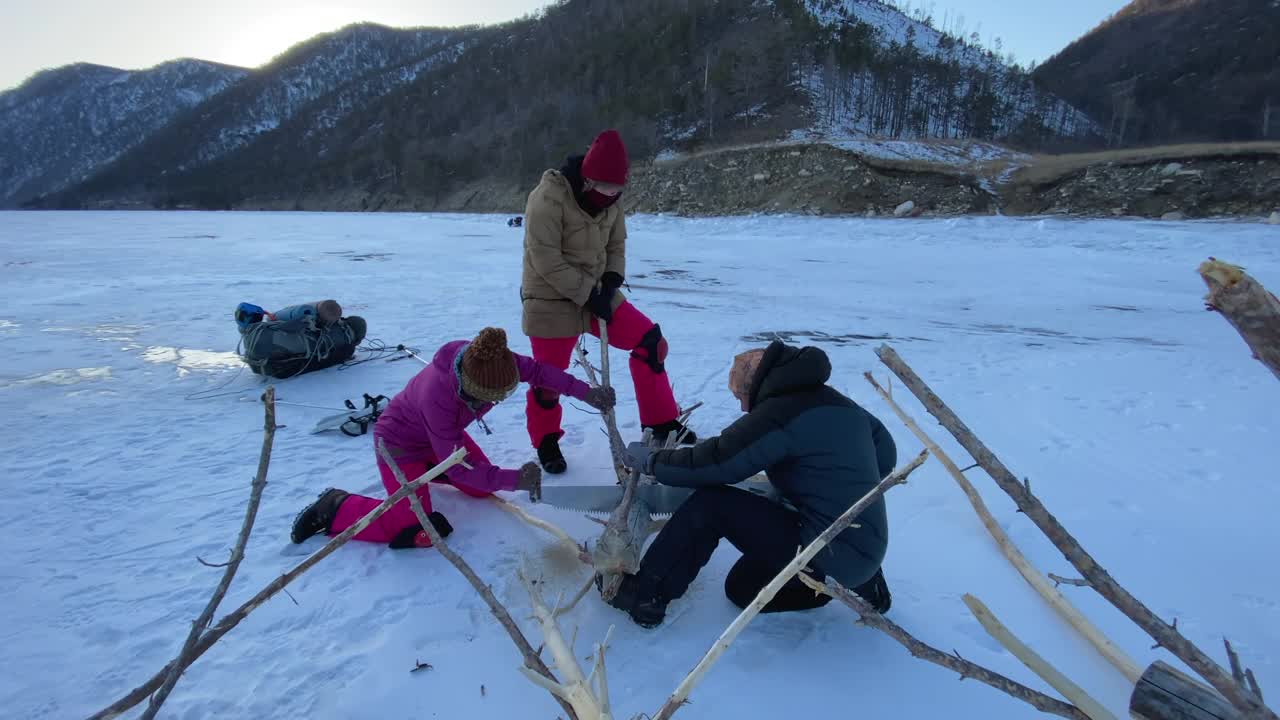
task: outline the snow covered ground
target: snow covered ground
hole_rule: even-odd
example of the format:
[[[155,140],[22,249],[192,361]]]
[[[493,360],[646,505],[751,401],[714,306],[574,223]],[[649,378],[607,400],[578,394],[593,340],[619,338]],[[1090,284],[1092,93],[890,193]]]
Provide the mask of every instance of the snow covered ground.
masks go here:
[[[738,414],[725,384],[732,354],[779,336],[825,348],[837,369],[833,383],[883,418],[908,459],[920,446],[872,393],[860,373],[884,373],[871,350],[882,341],[895,346],[1124,584],[1217,657],[1227,634],[1271,697],[1280,697],[1279,489],[1274,478],[1280,387],[1221,318],[1203,310],[1196,264],[1211,254],[1247,266],[1262,282],[1280,287],[1280,230],[1264,225],[984,218],[904,221],[768,217],[696,220],[633,218],[628,272],[634,301],[665,328],[678,398],[705,401],[693,424],[708,436]],[[270,307],[332,296],[369,321],[371,337],[424,349],[500,324],[527,353],[519,328],[520,233],[495,216],[88,213],[0,213],[0,406],[10,427],[0,440],[6,471],[0,514],[0,706],[13,718],[82,718],[143,681],[173,655],[220,574],[195,562],[221,559],[235,537],[260,447],[262,385],[237,367],[232,309],[242,299]],[[559,707],[516,672],[519,655],[473,591],[437,553],[352,543],[324,562],[266,605],[215,646],[180,682],[163,715],[176,718],[555,718]],[[840,706],[867,717],[1031,717],[1032,709],[914,658],[838,605],[811,613],[758,617],[695,693],[682,718],[814,717]],[[888,497],[892,534],[886,573],[895,598],[891,617],[924,639],[1038,687],[1044,686],[983,633],[959,599],[972,591],[1012,629],[1121,716],[1131,688],[1047,608],[1002,558],[942,466],[932,461]],[[379,492],[370,438],[307,434],[325,410],[284,406],[259,521],[225,608],[232,608],[322,544],[291,545],[286,535],[295,513],[326,486]],[[726,545],[658,630],[644,631],[591,596],[574,612],[580,655],[617,623],[609,667],[618,718],[654,710],[736,613],[720,586],[735,552]],[[536,638],[514,570],[524,557],[555,588],[577,588],[585,573],[541,535],[486,503],[440,489],[434,497],[457,529],[451,540]],[[378,361],[279,382],[281,400],[332,407],[363,392],[393,394],[419,367]],[[567,408],[569,474],[549,482],[611,482],[606,444],[595,415]],[[1041,570],[1071,575],[1070,568],[985,476],[970,472],[1000,520]],[[1169,656],[1087,589],[1069,589],[1068,596],[1142,664]],[[530,459],[521,403],[513,400],[491,414],[493,436],[476,435],[493,460],[512,466]],[[597,527],[566,511],[533,508],[585,540]],[[639,436],[630,386],[619,392],[624,435]],[[188,394],[220,388],[238,393],[195,402]],[[924,410],[900,389],[907,410],[923,420]],[[934,437],[964,459],[940,429]],[[417,659],[435,669],[409,674]]]

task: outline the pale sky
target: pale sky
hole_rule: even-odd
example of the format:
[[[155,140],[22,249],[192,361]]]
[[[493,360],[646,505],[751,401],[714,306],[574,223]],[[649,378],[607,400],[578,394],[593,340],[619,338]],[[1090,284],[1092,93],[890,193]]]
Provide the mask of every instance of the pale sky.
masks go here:
[[[366,0],[357,3],[338,0],[215,0],[209,3],[165,0],[0,0],[0,90],[12,88],[39,70],[82,61],[129,69],[147,68],[171,59],[192,57],[247,67],[259,66],[297,42],[354,22],[369,21],[392,26],[446,26],[499,22],[517,18],[546,4],[545,0]],[[913,5],[934,3],[934,17],[940,26],[945,13],[963,15],[968,33],[980,23],[984,42],[1000,35],[1005,52],[1013,51],[1020,62],[1045,59],[1125,4],[1127,0],[1037,0],[1028,3],[1005,0],[913,0]]]

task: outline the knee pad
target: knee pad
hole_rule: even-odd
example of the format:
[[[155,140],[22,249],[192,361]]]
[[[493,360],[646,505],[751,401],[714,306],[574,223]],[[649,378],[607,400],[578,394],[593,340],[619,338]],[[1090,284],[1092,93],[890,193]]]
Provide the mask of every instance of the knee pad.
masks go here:
[[[539,387],[533,389],[533,394],[535,401],[539,407],[549,410],[556,408],[559,403],[560,393],[549,389]]]
[[[646,363],[656,375],[665,372],[664,361],[668,353],[668,345],[658,324],[654,324],[645,334],[632,352],[631,356]]]

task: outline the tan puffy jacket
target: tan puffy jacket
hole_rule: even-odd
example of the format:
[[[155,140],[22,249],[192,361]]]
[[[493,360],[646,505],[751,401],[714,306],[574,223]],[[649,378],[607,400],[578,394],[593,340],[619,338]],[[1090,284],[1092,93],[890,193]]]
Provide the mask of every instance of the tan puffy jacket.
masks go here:
[[[575,337],[590,330],[591,313],[582,307],[605,272],[611,271],[625,277],[625,242],[627,234],[622,210],[616,204],[594,218],[578,205],[569,182],[559,170],[546,170],[538,186],[529,194],[524,221],[524,253],[521,295],[523,308],[522,330],[529,337]],[[612,300],[615,310],[623,301],[623,293],[617,292]]]

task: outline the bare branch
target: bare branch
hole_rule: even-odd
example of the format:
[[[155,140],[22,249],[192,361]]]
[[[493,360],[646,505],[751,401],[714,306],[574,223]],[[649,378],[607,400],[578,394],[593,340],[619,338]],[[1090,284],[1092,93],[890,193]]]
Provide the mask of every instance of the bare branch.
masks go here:
[[[408,496],[411,507],[421,526],[431,540],[433,546],[463,575],[485,602],[494,616],[507,632],[523,656],[526,667],[554,682],[556,678],[531,646],[508,611],[494,595],[490,587],[484,583],[466,561],[449,547],[431,522],[416,492]],[[403,488],[409,483],[382,439],[377,438],[377,452]],[[574,719],[573,707],[557,696],[557,700]]]
[[[894,486],[904,484],[911,473],[923,464],[929,454],[928,450],[924,450],[908,464],[889,475],[847,510],[805,548],[760,591],[754,600],[725,630],[675,690],[655,716],[655,720],[668,720],[687,700],[692,690],[757,614],[771,601],[778,591],[798,573],[824,548],[838,535],[842,532],[868,507]]]
[[[591,589],[595,581],[595,575],[594,573],[587,577],[586,582],[571,600],[568,604],[560,606],[558,602],[552,616],[557,618],[571,611]]]
[[[648,515],[639,504],[634,502],[636,485],[639,481],[639,470],[627,471],[625,459],[626,455],[625,446],[617,427],[615,411],[611,408],[602,415],[619,484],[624,488],[622,498],[606,523],[605,528],[592,551],[591,562],[602,579],[600,596],[607,601],[615,595],[621,584],[623,574],[637,572],[643,547],[644,533],[650,526]],[[579,342],[577,351],[586,368],[589,382],[600,387],[609,387],[609,353],[607,324],[600,324],[601,374],[598,384],[594,371],[585,360],[585,345]],[[647,443],[651,437],[651,431],[646,430],[643,437]]]
[[[401,500],[460,462],[466,453],[465,449],[459,449],[409,485],[393,494],[353,525],[332,539],[313,554],[266,586],[246,602],[223,618],[200,637],[189,660],[188,665],[196,660],[253,611],[370,525]],[[170,671],[178,666],[175,661],[168,664],[148,680],[90,718],[90,720],[107,720],[117,717],[143,701],[163,684]]]
[[[1248,718],[1280,719],[1245,689],[1236,684],[1229,674],[1203,651],[1174,628],[1163,622],[1147,607],[1112,578],[1033,494],[1029,493],[1010,471],[911,369],[893,349],[886,345],[877,350],[878,356],[907,386],[926,408],[957,440],[1049,539],[1094,589],[1160,644],[1198,673]]]
[[[1043,712],[1077,720],[1088,720],[1087,716],[1078,708],[1039,692],[1007,677],[962,658],[956,650],[948,654],[919,640],[903,628],[874,610],[866,600],[834,581],[821,582],[802,574],[797,576],[804,583],[815,590],[832,596],[854,610],[860,617],[860,623],[885,633],[907,649],[912,656],[957,672],[961,680],[968,678],[974,679],[1028,704]]]
[[[264,405],[264,432],[257,473],[252,482],[250,496],[237,540],[223,574],[205,608],[193,623],[179,654],[169,665],[167,675],[142,716],[143,720],[152,720],[156,715],[185,670],[197,657],[195,649],[201,635],[209,625],[220,603],[225,596],[243,558],[245,549],[255,521],[262,494],[267,482],[267,475],[276,427],[275,418],[275,387],[269,385],[263,397]]]
[[[668,449],[677,447],[687,436],[690,430],[687,424],[693,412],[702,406],[703,402],[699,401],[683,411],[677,419],[679,423],[685,426],[679,433],[669,433],[665,446]]]
[[[978,491],[950,457],[899,405],[876,381],[869,372],[863,375],[904,424],[940,462],[960,487],[983,525],[995,541],[999,549],[1029,585],[1041,595],[1059,615],[1081,634],[1132,683],[1136,683],[1143,672],[1136,663],[1078,610],[1069,600],[1048,583],[1044,575],[1034,567],[1008,535],[987,507]],[[976,463],[972,467],[980,466]]]
[[[1236,683],[1242,687],[1247,687],[1246,677],[1238,656],[1228,639],[1224,638],[1224,644],[1229,663],[1230,670]]]
[[[1249,686],[1252,691],[1258,698],[1261,702],[1263,699],[1262,692],[1252,670],[1250,669],[1245,669],[1246,676]]]
[[[1161,641],[1157,640],[1157,642],[1151,646],[1151,649],[1159,649],[1165,647]],[[1178,627],[1178,619],[1174,617],[1171,628],[1176,631]]]
[[[1063,577],[1049,572],[1048,578],[1054,581],[1056,587],[1063,584],[1079,587],[1091,587],[1090,583],[1087,580]]]
[[[1049,663],[1019,639],[998,620],[985,604],[972,595],[965,594],[963,600],[975,617],[988,633],[1015,656],[1023,664],[1060,693],[1075,706],[1079,708],[1093,720],[1116,720],[1115,716],[1103,707],[1100,703]]]
[[[562,542],[571,547],[576,551],[580,560],[586,564],[590,564],[590,557],[584,553],[579,542],[561,528],[550,522],[534,516],[518,505],[496,495],[491,495],[490,500],[497,504],[502,509],[514,515],[527,523],[552,535]]]
[[[539,589],[529,580],[522,567],[517,569],[518,578],[525,588],[530,598],[535,618],[543,633],[545,644],[559,672],[563,675],[564,679],[553,692],[562,702],[567,704],[574,717],[584,720],[609,720],[611,716],[607,701],[597,697],[593,692],[590,683],[578,663],[571,643],[566,642],[553,613],[546,604]],[[550,690],[545,684],[538,684]]]
[[[601,413],[618,477],[619,483],[625,485],[629,475],[622,460],[625,456],[625,445],[617,428],[615,408],[611,408]],[[608,331],[606,325],[602,323],[600,327],[602,362],[600,378],[597,378],[596,371],[586,359],[585,345],[581,342],[576,347],[580,362],[583,366],[590,384],[599,387],[609,387]]]

